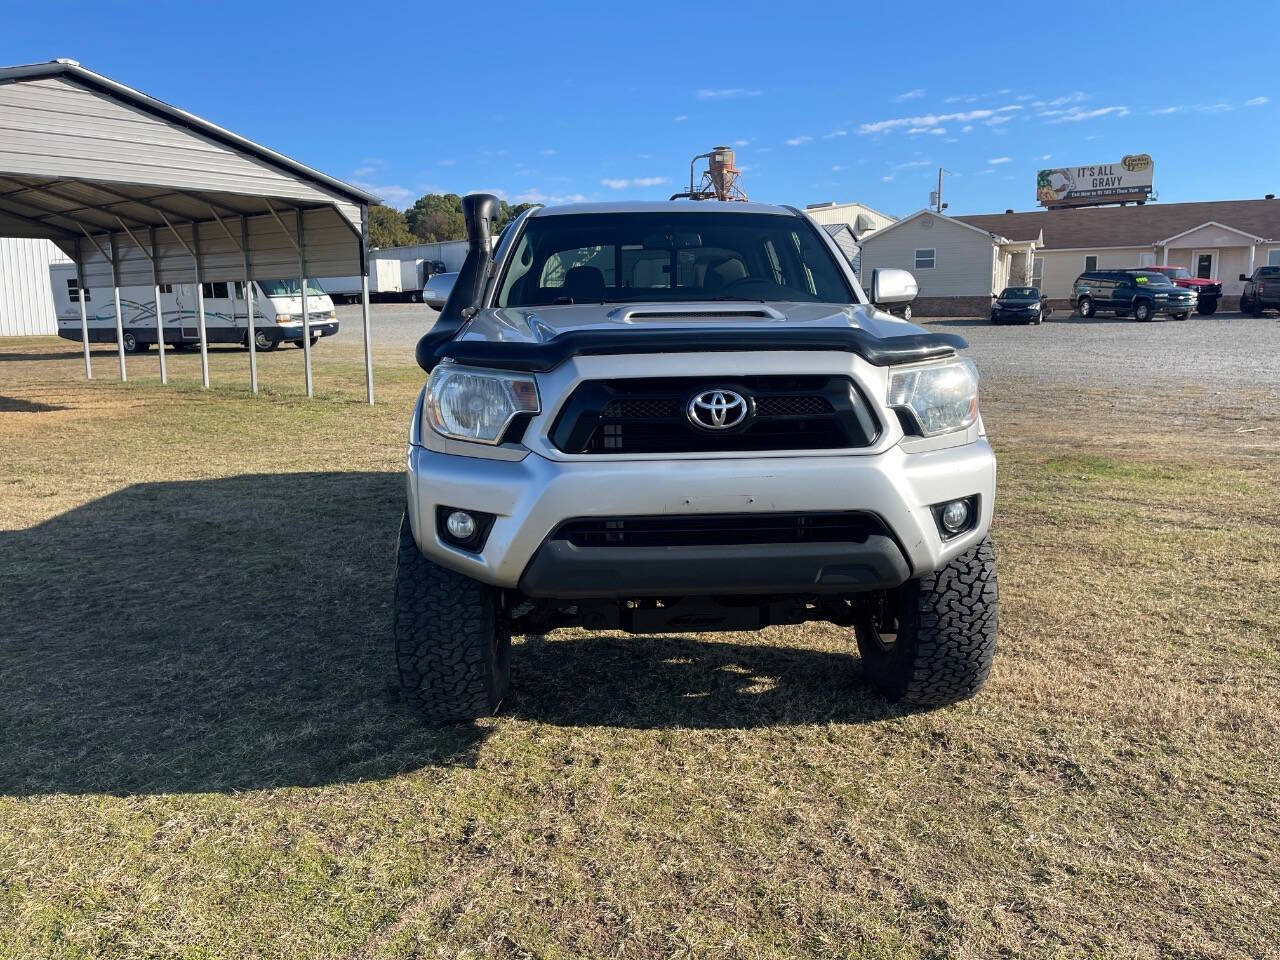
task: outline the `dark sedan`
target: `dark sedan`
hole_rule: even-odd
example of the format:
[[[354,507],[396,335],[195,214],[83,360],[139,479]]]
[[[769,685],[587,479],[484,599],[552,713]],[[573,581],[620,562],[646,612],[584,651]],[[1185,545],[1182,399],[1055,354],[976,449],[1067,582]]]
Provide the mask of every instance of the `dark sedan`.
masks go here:
[[[1008,323],[1040,324],[1051,311],[1047,304],[1047,300],[1040,290],[1033,287],[1007,287],[1002,291],[992,307],[990,318],[991,324]]]

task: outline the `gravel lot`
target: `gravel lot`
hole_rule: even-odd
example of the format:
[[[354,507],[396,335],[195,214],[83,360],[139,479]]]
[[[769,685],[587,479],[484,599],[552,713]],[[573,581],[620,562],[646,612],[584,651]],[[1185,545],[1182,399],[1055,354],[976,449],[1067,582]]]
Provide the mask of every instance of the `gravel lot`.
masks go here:
[[[1280,389],[1280,321],[1271,315],[1259,319],[1229,312],[1208,317],[1195,316],[1186,322],[1164,321],[1145,323],[1099,316],[1089,320],[1059,312],[1040,326],[991,326],[985,319],[953,318],[923,321],[929,330],[957,333],[970,342],[972,353],[986,377],[1024,376],[1083,383],[1215,384]],[[419,337],[434,324],[438,312],[419,304],[376,304],[372,306],[373,338],[380,356],[402,351],[409,357]],[[360,350],[360,307],[340,305],[337,310],[343,326],[334,346]]]

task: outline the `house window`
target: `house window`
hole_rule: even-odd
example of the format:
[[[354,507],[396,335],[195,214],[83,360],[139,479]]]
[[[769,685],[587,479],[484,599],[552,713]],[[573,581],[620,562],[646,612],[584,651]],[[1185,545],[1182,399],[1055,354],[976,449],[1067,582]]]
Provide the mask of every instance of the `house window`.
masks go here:
[[[1155,265],[1155,257],[1154,253],[1143,253],[1139,255],[1139,267],[1149,267]]]
[[[71,300],[74,304],[79,301],[79,289],[77,279],[73,278],[67,280],[68,293]],[[85,287],[84,294],[84,298],[86,302],[91,302],[91,294],[89,289]]]
[[[1084,258],[1084,271],[1089,272],[1096,271],[1098,266],[1098,257],[1095,255],[1089,255]]]
[[[173,292],[173,288],[171,284],[159,284],[159,292],[162,294],[170,294]]]
[[[935,268],[936,260],[936,248],[918,248],[915,251],[914,263],[915,261],[915,269],[931,269]]]
[[[1206,279],[1212,278],[1213,274],[1213,255],[1209,253],[1202,253],[1197,255],[1197,261],[1196,272],[1197,278]]]
[[[1280,266],[1280,249],[1273,249],[1268,252],[1268,266]]]
[[[1042,279],[1044,262],[1042,258],[1036,258],[1033,263],[1031,283],[1037,290],[1042,289]]]
[[[227,299],[229,295],[228,290],[228,284],[225,282],[202,283],[203,296],[207,299]]]

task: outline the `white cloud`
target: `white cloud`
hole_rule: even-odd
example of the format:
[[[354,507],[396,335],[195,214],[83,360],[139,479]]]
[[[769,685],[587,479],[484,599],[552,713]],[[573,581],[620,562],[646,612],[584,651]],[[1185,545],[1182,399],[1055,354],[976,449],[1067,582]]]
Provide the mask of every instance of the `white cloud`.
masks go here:
[[[377,196],[387,205],[398,208],[405,206],[412,202],[417,196],[413,191],[400,185],[375,185],[357,180],[353,180],[352,185]]]
[[[454,165],[456,161],[453,159],[442,159],[437,161],[439,166],[445,166],[445,167]]]
[[[903,117],[861,124],[858,129],[859,134],[868,134],[885,133],[904,128],[917,130],[937,127],[947,122],[967,123],[971,121],[980,120],[1003,114],[1022,110],[1023,106],[1011,104],[989,109],[984,108],[960,112]]]
[[[1019,102],[1023,102],[1030,101],[1036,99],[1034,94],[1021,94],[1014,98]]]
[[[896,164],[891,168],[894,170],[900,170],[932,166],[932,161],[921,159],[919,160],[914,160]]]
[[[711,100],[732,99],[761,96],[762,91],[757,89],[732,88],[708,89],[704,88],[697,90],[696,97],[701,100]]]
[[[988,168],[981,171],[976,175],[983,176],[993,174],[995,173],[994,169]]]
[[[1007,114],[1002,114],[987,119],[982,122],[987,126],[994,127],[1009,122],[1015,118],[1011,115]]]
[[[800,135],[795,137],[790,138],[785,142],[790,146],[798,146],[806,144],[812,141],[814,137],[807,135]]]
[[[894,181],[894,175],[890,174],[889,175],[885,175],[880,178],[882,182],[888,183]]]
[[[601,180],[601,184],[611,189],[618,190],[635,187],[642,188],[655,186],[669,182],[669,178],[662,176],[652,176],[650,177],[624,178],[605,178]]]
[[[894,102],[902,102],[923,97],[926,91],[918,88],[904,92],[892,98]]]
[[[1034,158],[1038,161],[1047,161],[1053,158],[1051,154],[1045,154]]]
[[[995,165],[1004,164],[1012,162],[1012,157],[1002,156],[1000,157],[992,158],[987,161],[989,165]]]
[[[839,172],[843,169],[841,165],[834,165],[830,168],[832,172]]]
[[[688,115],[679,115],[674,118],[674,122],[678,122],[677,123],[686,121],[688,119]]]
[[[1075,103],[1082,102],[1088,98],[1083,92],[1077,91],[1067,95],[1062,96],[1046,101],[1036,101],[1034,106],[1045,108],[1053,108],[1060,107]]]
[[[1248,107],[1265,105],[1269,102],[1269,98],[1265,96],[1258,96],[1245,101],[1244,106]]]
[[[522,203],[559,204],[585,202],[588,198],[581,193],[563,194],[547,194],[536,188],[532,188],[517,195],[513,198],[515,202]]]
[[[824,135],[822,139],[832,139],[847,136],[847,130],[841,129],[834,130]]]
[[[376,172],[374,166],[364,166],[355,170],[353,175],[357,178],[362,178],[370,176]]]
[[[1167,115],[1174,114],[1182,110],[1184,108],[1177,106],[1168,106],[1170,107],[1159,108],[1151,111],[1151,115]]]
[[[752,141],[749,139],[738,139],[734,141],[734,146],[741,148],[748,146]]]
[[[949,137],[944,139],[943,143],[957,143],[959,142],[958,138],[953,137]]]
[[[971,133],[974,129],[973,125],[969,124],[965,124],[961,129],[960,133]]]
[[[914,135],[927,134],[934,135],[945,135],[947,131],[945,127],[916,127],[908,130],[907,135]]]
[[[549,157],[551,156],[555,156],[557,152],[554,148],[548,148],[540,151],[540,155]]]
[[[1089,110],[1084,110],[1078,107],[1072,107],[1066,110],[1053,110],[1043,111],[1037,115],[1050,118],[1046,121],[1052,124],[1068,122],[1076,122],[1108,116],[1121,117],[1127,116],[1130,111],[1126,106],[1110,106]]]

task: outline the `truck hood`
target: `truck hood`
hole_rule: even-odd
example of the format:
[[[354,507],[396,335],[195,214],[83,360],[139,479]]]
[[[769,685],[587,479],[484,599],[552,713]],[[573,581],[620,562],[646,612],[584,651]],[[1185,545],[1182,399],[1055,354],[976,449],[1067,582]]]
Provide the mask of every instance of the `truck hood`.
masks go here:
[[[1220,285],[1220,281],[1216,279],[1197,278],[1188,278],[1170,279],[1173,284],[1187,288],[1191,288]]]
[[[456,336],[454,341],[544,344],[563,334],[591,330],[735,330],[859,328],[880,339],[926,332],[922,328],[867,305],[844,305],[798,302],[774,303],[702,302],[557,305],[513,308],[490,308],[479,311]]]

